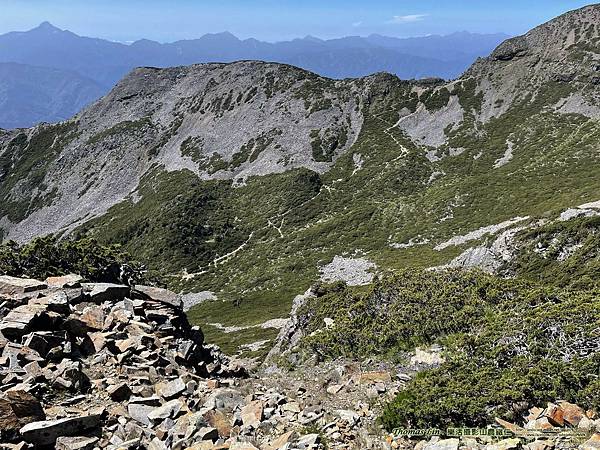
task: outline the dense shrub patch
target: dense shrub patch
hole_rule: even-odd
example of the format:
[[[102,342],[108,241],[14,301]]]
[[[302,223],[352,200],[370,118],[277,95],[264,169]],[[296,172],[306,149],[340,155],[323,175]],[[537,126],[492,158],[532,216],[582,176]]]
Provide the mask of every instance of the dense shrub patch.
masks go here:
[[[121,283],[126,282],[137,282],[144,281],[145,277],[142,265],[136,262],[117,245],[107,246],[100,245],[94,239],[84,239],[75,241],[67,240],[60,241],[53,237],[44,237],[35,239],[29,243],[21,246],[14,242],[9,242],[0,246],[0,274],[15,276],[24,276],[43,280],[47,277],[71,273],[79,274],[88,281]]]
[[[400,358],[403,351],[418,345],[441,343],[445,349],[445,362],[438,368],[421,373],[410,382],[408,386],[384,411],[380,421],[388,429],[403,425],[417,426],[484,425],[491,423],[495,416],[517,421],[529,407],[558,399],[564,399],[588,407],[600,408],[599,386],[600,350],[600,300],[597,292],[544,288],[518,280],[506,280],[478,273],[408,271],[377,282],[368,292],[354,293],[340,285],[319,288],[317,297],[304,306],[300,318],[309,326],[306,341],[314,351],[325,357],[345,356],[358,358],[375,355]],[[324,317],[335,318],[333,327],[323,329]]]

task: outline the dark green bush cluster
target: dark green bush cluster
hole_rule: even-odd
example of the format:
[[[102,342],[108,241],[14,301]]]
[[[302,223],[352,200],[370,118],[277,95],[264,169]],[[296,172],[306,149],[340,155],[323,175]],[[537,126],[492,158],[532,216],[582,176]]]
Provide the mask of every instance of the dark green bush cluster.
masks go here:
[[[588,217],[560,222],[553,222],[532,230],[526,230],[516,235],[519,244],[516,258],[507,264],[503,269],[509,274],[556,286],[577,289],[587,289],[600,287],[598,276],[600,272],[600,217]]]
[[[457,425],[482,426],[492,423],[495,417],[518,421],[529,407],[560,399],[568,400],[588,408],[600,408],[599,388],[600,362],[600,301],[596,292],[542,288],[517,280],[505,280],[478,273],[410,271],[379,281],[370,291],[356,294],[341,286],[318,288],[318,297],[307,304],[301,312],[301,319],[308,324],[309,334],[323,327],[323,317],[335,319],[334,327],[317,332],[305,341],[324,357],[348,356],[353,357],[401,355],[402,351],[420,345],[439,343],[445,348],[445,361],[440,367],[420,373],[384,411],[380,421],[388,429],[406,425],[420,427]]]
[[[355,293],[338,285],[317,288],[318,297],[307,304],[301,313],[307,323],[307,335],[322,328],[323,317],[335,318],[335,327],[320,331],[308,340],[311,346],[318,352],[327,357],[343,356],[361,358],[377,354],[392,358],[401,356],[404,351],[412,349],[416,346],[431,344],[439,338],[470,330],[496,305],[513,302],[521,283],[508,283],[498,278],[475,273],[462,273],[458,271],[440,272],[410,270],[378,280],[367,292]]]
[[[22,245],[12,242],[0,245],[0,274],[15,276],[24,276],[43,280],[48,277],[72,273],[78,274],[88,281],[98,282],[133,283],[145,281],[143,266],[132,260],[130,256],[117,245],[109,246],[100,245],[94,239],[83,239],[75,241],[67,240],[58,240],[54,237],[50,236],[35,239],[29,243]]]

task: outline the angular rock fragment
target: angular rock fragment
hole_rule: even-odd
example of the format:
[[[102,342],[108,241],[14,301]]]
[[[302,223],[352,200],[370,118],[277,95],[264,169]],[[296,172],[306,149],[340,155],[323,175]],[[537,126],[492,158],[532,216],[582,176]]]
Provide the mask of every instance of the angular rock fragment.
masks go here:
[[[166,289],[148,286],[140,285],[136,285],[134,290],[138,292],[145,298],[154,300],[159,302],[164,303],[177,308],[182,308],[183,304],[182,300],[182,296],[175,293]]]
[[[0,278],[0,294],[14,295],[19,294],[23,294],[46,289],[48,286],[44,283],[33,279],[12,277],[13,276],[2,275]]]
[[[179,413],[184,406],[182,402],[178,400],[172,400],[159,407],[154,409],[148,413],[148,419],[152,422],[156,423],[165,419],[170,418],[175,418]]]
[[[24,440],[35,445],[43,446],[54,445],[58,437],[65,436],[77,436],[99,429],[101,422],[101,414],[92,414],[83,416],[73,417],[55,420],[40,421],[29,423],[20,429],[20,433]]]
[[[130,397],[132,393],[130,387],[125,383],[121,383],[107,387],[107,391],[112,400],[119,402],[125,401]]]
[[[157,394],[168,400],[176,397],[182,393],[186,388],[185,382],[179,378],[164,384],[157,388]]]
[[[41,404],[33,395],[24,391],[8,391],[0,396],[0,437],[6,439],[10,439],[14,438],[19,429],[25,425],[32,422],[44,420],[46,417]]]
[[[83,283],[82,285],[86,293],[92,302],[97,303],[101,303],[107,301],[113,301],[115,302],[120,301],[130,294],[130,288],[127,286],[109,283]]]
[[[56,450],[93,450],[96,444],[99,440],[99,438],[95,437],[75,436],[77,437],[61,437],[57,438],[56,443]]]
[[[244,426],[253,426],[255,427],[259,425],[263,417],[263,411],[264,405],[262,401],[259,400],[251,402],[242,408],[241,413],[242,422]]]
[[[81,276],[74,274],[70,274],[62,276],[49,277],[44,281],[49,287],[58,288],[75,288],[80,287],[83,280]]]

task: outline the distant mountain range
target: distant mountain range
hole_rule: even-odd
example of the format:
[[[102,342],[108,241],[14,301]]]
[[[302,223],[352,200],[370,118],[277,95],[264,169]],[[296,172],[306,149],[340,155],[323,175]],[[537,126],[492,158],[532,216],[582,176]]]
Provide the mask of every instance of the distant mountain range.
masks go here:
[[[41,121],[56,121],[70,116],[86,104],[108,92],[118,80],[134,68],[142,66],[167,67],[207,62],[230,62],[240,60],[258,60],[285,63],[303,68],[331,78],[354,78],[385,71],[406,79],[430,77],[456,78],[478,57],[488,55],[508,35],[500,34],[476,34],[461,32],[445,36],[432,36],[401,39],[377,35],[323,40],[310,36],[285,42],[271,43],[250,39],[241,40],[230,33],[208,34],[196,39],[163,44],[148,40],[140,40],[128,45],[95,38],[82,37],[46,22],[31,30],[0,35],[0,63],[19,63],[2,67],[0,83],[0,128],[9,128],[30,126]],[[26,80],[20,75],[25,69],[24,65],[36,66],[35,70],[27,70]],[[64,73],[61,89],[56,86],[61,84],[60,73]]]
[[[74,115],[82,108],[103,95],[107,89],[95,81],[71,71],[52,68],[13,63],[0,63],[0,128],[12,128],[32,126],[40,122],[58,122],[68,119]]]

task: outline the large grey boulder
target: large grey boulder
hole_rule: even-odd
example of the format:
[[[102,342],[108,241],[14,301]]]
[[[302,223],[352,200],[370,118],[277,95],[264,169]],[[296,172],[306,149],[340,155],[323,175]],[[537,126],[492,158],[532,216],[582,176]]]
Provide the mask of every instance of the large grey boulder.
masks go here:
[[[140,285],[136,285],[134,291],[141,293],[145,297],[154,300],[179,308],[183,308],[182,296],[171,291],[166,289],[156,287]]]
[[[44,446],[55,445],[58,437],[65,436],[78,436],[99,428],[101,423],[101,413],[89,415],[53,420],[33,422],[28,424],[21,428],[20,432],[23,439],[27,442],[40,446]]]

